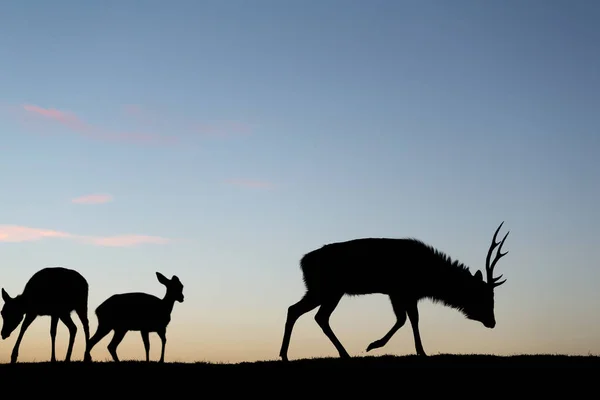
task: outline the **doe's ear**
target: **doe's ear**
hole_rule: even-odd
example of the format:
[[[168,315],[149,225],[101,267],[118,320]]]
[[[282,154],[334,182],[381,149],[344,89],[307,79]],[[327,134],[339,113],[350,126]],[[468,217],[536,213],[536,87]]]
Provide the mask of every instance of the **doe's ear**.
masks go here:
[[[164,275],[159,272],[156,272],[156,275],[159,282],[166,286],[170,281],[169,279],[164,276]]]
[[[12,300],[11,296],[6,292],[4,288],[2,288],[2,297],[5,302]]]
[[[481,270],[477,270],[475,274],[474,273],[474,277],[478,279],[479,280],[483,281],[483,276]]]

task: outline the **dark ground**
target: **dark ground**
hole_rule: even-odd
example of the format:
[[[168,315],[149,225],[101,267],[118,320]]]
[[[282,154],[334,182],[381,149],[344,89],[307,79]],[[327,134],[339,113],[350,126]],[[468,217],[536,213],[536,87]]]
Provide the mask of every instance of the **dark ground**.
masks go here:
[[[160,364],[154,360],[149,363],[138,361],[123,361],[119,364],[107,361],[98,361],[88,364],[78,361],[66,363],[60,361],[55,364],[44,362],[8,364],[0,364],[0,377],[8,373],[39,374],[47,374],[53,371],[72,372],[79,371],[83,372],[108,374],[135,373],[184,374],[209,373],[226,373],[224,374],[284,371],[315,370],[381,369],[416,368],[596,368],[600,367],[600,356],[536,355],[497,356],[493,355],[431,355],[427,357],[383,355],[378,356],[354,357],[348,360],[336,358],[322,358],[291,360],[287,363],[279,361],[268,361],[233,363],[208,363],[204,362],[188,363],[168,363]]]
[[[478,397],[493,392],[494,396],[509,395],[544,397],[561,393],[579,397],[598,392],[596,374],[588,373],[494,373],[444,371],[444,373],[398,371],[398,369],[447,368],[453,369],[464,368],[480,369],[485,368],[600,368],[600,356],[532,355],[506,356],[480,355],[432,355],[424,358],[415,356],[379,356],[355,357],[348,360],[329,358],[292,360],[288,363],[276,361],[230,364],[208,363],[165,363],[132,361],[83,363],[79,361],[68,363],[60,362],[53,364],[48,362],[0,364],[0,380],[3,393],[15,393],[12,388],[31,397],[43,396],[48,397],[64,395],[81,398],[98,397],[106,399],[164,397],[174,398],[183,397],[251,397],[258,396],[270,398],[295,397],[342,398],[351,397],[389,397],[390,390],[396,393],[394,397],[416,390],[429,396],[444,395],[467,397],[471,393]],[[381,373],[380,369],[395,370]]]

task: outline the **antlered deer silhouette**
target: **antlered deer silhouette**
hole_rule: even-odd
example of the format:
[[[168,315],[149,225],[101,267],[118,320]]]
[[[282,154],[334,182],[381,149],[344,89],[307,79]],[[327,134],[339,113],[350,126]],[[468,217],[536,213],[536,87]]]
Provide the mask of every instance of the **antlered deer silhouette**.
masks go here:
[[[96,312],[98,320],[98,327],[95,334],[91,338],[84,361],[91,361],[91,351],[93,347],[114,329],[113,338],[107,347],[114,361],[119,362],[117,348],[128,331],[140,331],[145,348],[146,362],[150,362],[149,353],[150,347],[149,332],[156,332],[161,339],[162,345],[160,363],[164,363],[164,358],[166,342],[166,329],[171,320],[171,315],[175,302],[184,302],[183,285],[177,276],[173,275],[170,280],[160,273],[156,272],[157,280],[166,287],[166,294],[162,299],[150,294],[137,292],[117,294],[110,297],[97,307]]]
[[[82,323],[85,335],[86,349],[89,341],[88,306],[88,296],[89,288],[86,279],[76,271],[61,267],[48,267],[40,270],[34,274],[26,284],[22,294],[12,298],[2,287],[2,297],[4,301],[4,305],[1,311],[3,322],[1,333],[2,339],[7,339],[16,328],[23,321],[19,335],[14,345],[11,357],[11,363],[17,363],[19,348],[25,332],[34,320],[39,316],[51,316],[50,332],[52,345],[51,362],[56,362],[55,347],[58,321],[61,320],[69,330],[69,341],[65,361],[70,362],[77,328],[70,315],[72,311],[76,312]]]
[[[307,291],[302,299],[288,308],[280,356],[283,361],[288,361],[287,353],[294,324],[300,316],[320,306],[315,316],[316,322],[335,347],[341,358],[349,358],[349,355],[330,327],[329,320],[332,313],[344,295],[363,295],[377,293],[388,295],[397,321],[386,335],[367,346],[367,351],[383,347],[405,323],[407,315],[411,323],[417,355],[426,356],[419,333],[418,300],[430,299],[460,311],[469,319],[481,322],[486,328],[494,328],[496,324],[494,312],[494,288],[506,282],[498,280],[503,276],[493,277],[493,270],[499,259],[507,254],[500,252],[509,231],[500,242],[495,241],[503,221],[495,232],[486,259],[486,282],[479,269],[473,275],[466,266],[420,240],[412,238],[365,238],[329,244],[303,255],[300,264]],[[498,246],[497,254],[490,265],[490,259],[492,252]]]

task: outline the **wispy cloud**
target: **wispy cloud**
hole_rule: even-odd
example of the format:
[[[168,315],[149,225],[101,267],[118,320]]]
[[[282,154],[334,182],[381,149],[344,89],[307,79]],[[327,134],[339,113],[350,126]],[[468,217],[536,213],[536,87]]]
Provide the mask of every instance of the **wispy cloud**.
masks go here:
[[[234,119],[216,119],[202,120],[198,118],[183,115],[179,112],[168,112],[163,106],[156,109],[149,109],[139,104],[126,104],[121,106],[122,115],[129,119],[125,123],[133,123],[137,125],[136,130],[121,130],[115,131],[87,121],[75,112],[32,104],[22,104],[0,109],[10,111],[12,115],[20,118],[22,122],[29,124],[36,122],[36,128],[41,132],[53,127],[62,127],[74,134],[94,140],[152,145],[170,145],[197,138],[210,139],[226,139],[245,136],[253,134],[255,126],[246,122],[241,122]],[[150,132],[168,132],[168,135]],[[172,134],[177,131],[177,135]]]
[[[71,200],[72,203],[81,204],[100,204],[109,202],[113,200],[113,196],[109,194],[90,194],[75,198]]]
[[[170,144],[176,141],[176,138],[171,136],[164,136],[156,134],[139,132],[118,132],[107,130],[98,126],[87,123],[74,113],[69,111],[65,111],[51,108],[45,108],[31,104],[24,104],[21,109],[26,113],[26,116],[38,118],[43,121],[60,124],[69,129],[73,132],[93,139],[99,140],[123,142],[127,142],[139,144]]]
[[[236,179],[231,179],[226,181],[226,183],[231,185],[249,188],[260,189],[267,189],[275,186],[271,182],[254,180]]]
[[[116,235],[118,236],[102,237],[82,237],[81,240],[85,242],[99,246],[120,247],[129,247],[144,244],[167,244],[170,240],[165,238],[152,236],[140,235]]]
[[[36,241],[47,239],[62,239],[73,240],[81,243],[99,246],[114,247],[132,247],[145,244],[166,244],[171,242],[171,239],[156,236],[140,235],[132,234],[109,236],[93,236],[81,235],[54,230],[14,225],[0,225],[0,242],[11,243],[18,243]]]

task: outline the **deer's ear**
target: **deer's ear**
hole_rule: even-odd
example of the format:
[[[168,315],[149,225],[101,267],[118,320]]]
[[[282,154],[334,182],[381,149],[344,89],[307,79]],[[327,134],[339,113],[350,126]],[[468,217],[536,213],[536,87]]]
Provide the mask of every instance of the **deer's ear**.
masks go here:
[[[12,299],[8,293],[6,292],[4,288],[2,288],[2,297],[5,302],[7,302],[11,300],[12,300]]]
[[[474,277],[478,279],[479,280],[483,281],[483,276],[481,272],[481,270],[477,270],[475,274],[474,273]]]
[[[170,282],[168,278],[167,278],[162,274],[160,272],[156,272],[156,274],[158,281],[164,285],[168,285],[169,281]]]

